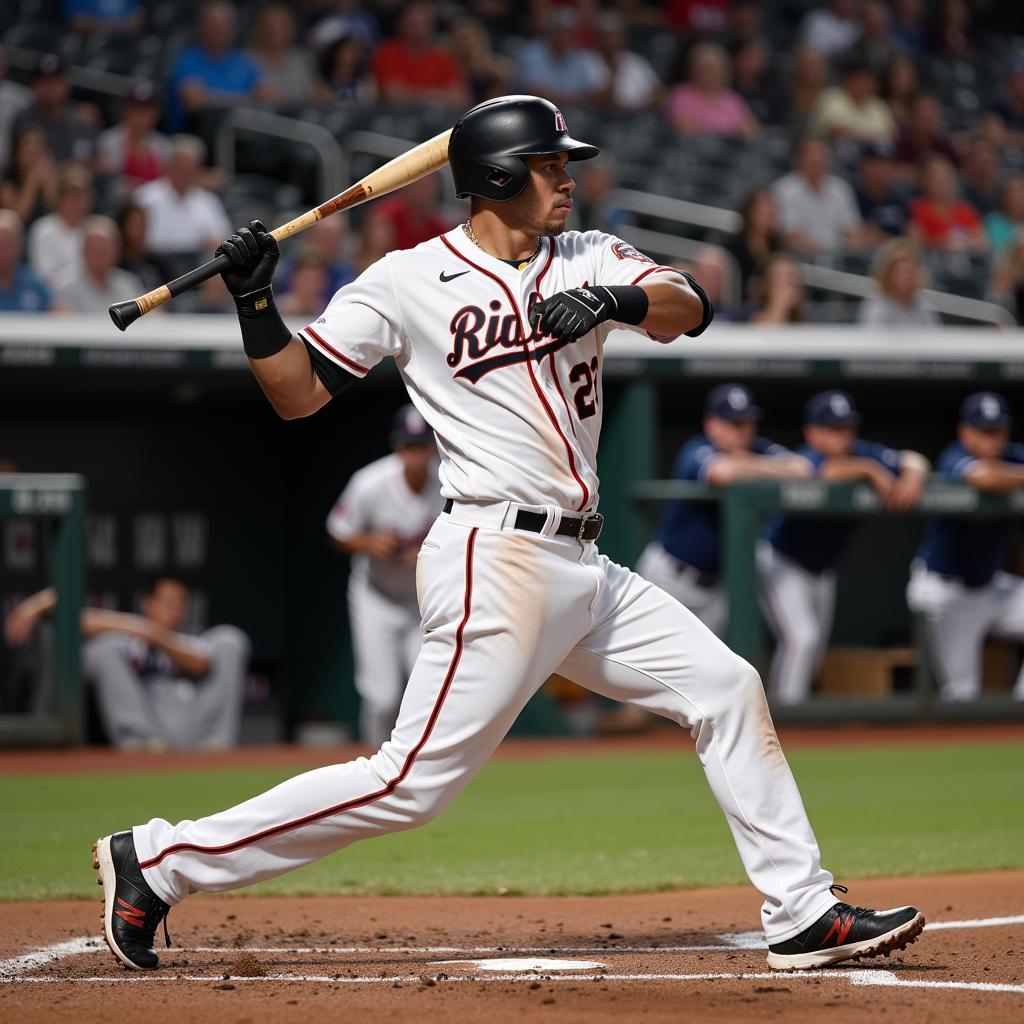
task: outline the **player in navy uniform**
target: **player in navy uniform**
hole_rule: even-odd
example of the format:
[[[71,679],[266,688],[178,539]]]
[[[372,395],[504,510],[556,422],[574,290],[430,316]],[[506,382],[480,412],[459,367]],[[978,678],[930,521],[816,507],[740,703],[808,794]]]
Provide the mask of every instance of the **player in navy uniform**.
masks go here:
[[[857,523],[854,518],[777,517],[768,522],[758,547],[757,560],[762,595],[768,618],[778,639],[768,682],[768,694],[779,703],[792,704],[806,699],[825,653],[833,619],[836,582],[836,566]],[[906,509],[918,504],[931,465],[922,454],[900,450],[858,438],[860,415],[850,395],[831,389],[814,395],[805,406],[804,427],[805,445],[798,451],[812,463],[816,477],[829,482],[865,481],[873,486],[887,508]]]
[[[756,433],[763,414],[748,388],[729,382],[713,389],[706,399],[703,432],[687,442],[679,452],[672,473],[672,479],[702,481],[718,486],[751,479],[796,479],[809,477],[812,469],[806,459]],[[679,500],[668,503],[655,538],[642,553],[636,571],[672,595],[720,636],[724,632],[728,612],[726,594],[720,580],[719,508],[716,502]]]
[[[929,522],[923,542],[912,568],[906,596],[911,610],[926,616],[932,659],[944,700],[970,700],[980,695],[982,650],[985,635],[1024,640],[1024,579],[1003,571],[1013,533],[1011,518],[977,520],[936,518]],[[942,452],[936,469],[950,479],[961,480],[982,491],[1005,493],[1024,485],[1024,445],[1009,442],[1012,419],[1005,398],[989,391],[972,394],[962,404],[957,440]],[[1013,688],[1016,699],[1024,699],[1024,670]]]

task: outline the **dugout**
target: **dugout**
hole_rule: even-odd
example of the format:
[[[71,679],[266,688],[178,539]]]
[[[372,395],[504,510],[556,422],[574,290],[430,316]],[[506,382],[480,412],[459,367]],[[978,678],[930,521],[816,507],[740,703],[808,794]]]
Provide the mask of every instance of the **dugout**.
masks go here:
[[[243,628],[253,640],[255,671],[270,683],[288,732],[294,723],[311,720],[353,722],[355,709],[345,596],[347,560],[328,548],[324,528],[326,513],[352,471],[386,452],[389,419],[405,396],[395,369],[387,363],[311,419],[284,424],[272,413],[247,369],[233,318],[166,315],[141,322],[119,336],[105,318],[5,318],[0,345],[0,459],[12,460],[22,473],[79,473],[88,483],[86,593],[128,610],[147,580],[163,570],[182,577],[197,593],[197,625],[226,620]],[[842,386],[854,393],[864,415],[863,435],[934,456],[952,439],[959,402],[968,392],[987,386],[1005,392],[1013,408],[1024,408],[1024,332],[948,328],[940,332],[887,334],[854,327],[800,327],[772,330],[722,324],[703,339],[661,346],[621,333],[609,344],[605,366],[601,509],[608,519],[601,549],[630,565],[650,535],[658,509],[642,482],[666,476],[681,441],[699,429],[704,394],[716,383],[733,379],[750,385],[767,412],[763,432],[785,444],[799,444],[801,411],[806,398],[819,387]],[[913,629],[903,597],[907,568],[920,531],[920,517],[873,516],[862,529],[843,563],[833,643],[880,646],[909,642]],[[43,583],[48,569],[43,536],[5,519],[0,594],[5,603]],[[550,728],[539,716],[525,728]],[[21,553],[12,562],[12,529]]]

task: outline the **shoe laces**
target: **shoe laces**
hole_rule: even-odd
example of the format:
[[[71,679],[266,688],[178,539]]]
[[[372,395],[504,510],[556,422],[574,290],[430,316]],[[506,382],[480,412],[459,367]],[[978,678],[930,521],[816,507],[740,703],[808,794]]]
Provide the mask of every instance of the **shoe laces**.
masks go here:
[[[869,908],[864,908],[846,903],[844,901],[844,905],[850,908],[858,918],[875,913],[875,911]],[[840,884],[836,883],[829,887],[833,894],[837,890],[845,896],[849,892],[848,888]]]

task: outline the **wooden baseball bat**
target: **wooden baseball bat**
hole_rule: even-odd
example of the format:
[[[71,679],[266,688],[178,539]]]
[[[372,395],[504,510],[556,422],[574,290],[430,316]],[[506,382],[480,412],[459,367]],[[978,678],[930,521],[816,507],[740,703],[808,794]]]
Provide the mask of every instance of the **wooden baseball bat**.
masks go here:
[[[279,241],[306,229],[325,217],[394,191],[440,169],[447,163],[448,142],[451,133],[449,129],[388,162],[331,199],[273,230],[271,234]],[[217,275],[232,264],[227,256],[221,255],[173,280],[139,297],[111,305],[108,311],[115,326],[122,332],[135,320],[180,294]]]

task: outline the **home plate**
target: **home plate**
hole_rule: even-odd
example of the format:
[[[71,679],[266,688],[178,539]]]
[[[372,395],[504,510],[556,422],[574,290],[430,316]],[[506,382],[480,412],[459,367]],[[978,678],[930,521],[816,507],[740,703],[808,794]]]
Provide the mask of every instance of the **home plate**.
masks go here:
[[[538,972],[605,969],[606,965],[595,961],[533,958],[499,958],[468,960],[449,960],[432,962],[431,966],[450,965],[471,965],[485,971],[534,973]]]

